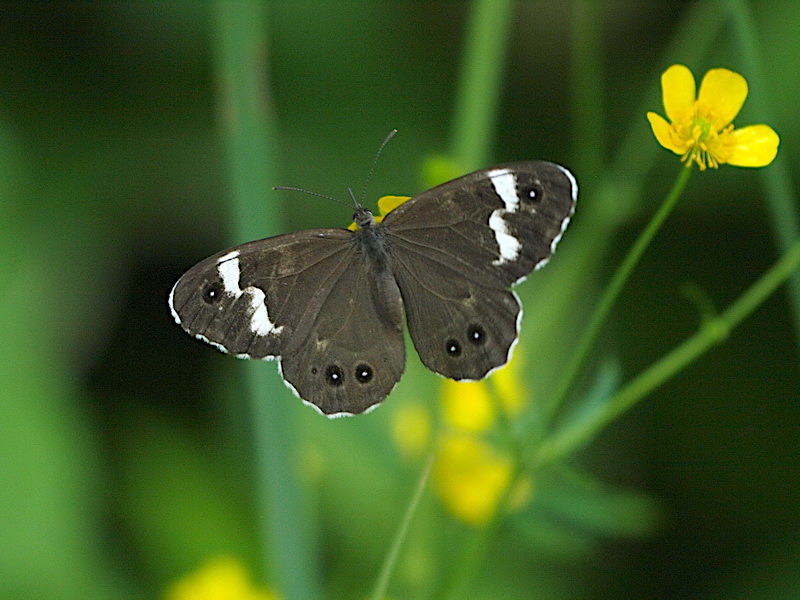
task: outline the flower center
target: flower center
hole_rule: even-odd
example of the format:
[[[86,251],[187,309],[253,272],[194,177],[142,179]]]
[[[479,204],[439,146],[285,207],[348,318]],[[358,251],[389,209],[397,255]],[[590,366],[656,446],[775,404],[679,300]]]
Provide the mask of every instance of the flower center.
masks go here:
[[[726,154],[726,140],[729,133],[733,131],[733,126],[729,125],[720,131],[716,130],[712,120],[695,108],[693,116],[688,119],[684,131],[684,139],[687,145],[687,150],[681,159],[687,163],[695,162],[701,171],[708,167],[717,168],[719,164],[725,162]]]
[[[705,142],[713,132],[711,128],[711,122],[700,116],[696,116],[693,122],[692,131],[694,139],[696,144],[701,144]]]

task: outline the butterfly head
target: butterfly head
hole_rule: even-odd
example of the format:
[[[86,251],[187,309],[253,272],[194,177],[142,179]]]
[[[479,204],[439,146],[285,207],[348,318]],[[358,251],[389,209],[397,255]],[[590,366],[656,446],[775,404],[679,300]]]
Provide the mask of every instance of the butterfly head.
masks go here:
[[[368,209],[358,205],[353,215],[353,220],[358,229],[364,229],[373,226],[376,222],[371,211]]]

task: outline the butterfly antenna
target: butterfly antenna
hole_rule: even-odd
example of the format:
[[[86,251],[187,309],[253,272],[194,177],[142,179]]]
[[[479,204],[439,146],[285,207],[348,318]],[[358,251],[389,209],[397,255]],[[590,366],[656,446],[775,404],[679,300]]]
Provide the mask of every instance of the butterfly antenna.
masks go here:
[[[381,144],[374,158],[373,162],[363,186],[361,194],[362,199],[366,199],[366,190],[375,170],[379,158],[384,148],[387,144],[397,132],[397,129],[392,129],[388,134]]]
[[[375,156],[371,167],[362,189],[361,197],[365,199],[366,189],[371,179],[376,167],[377,162],[384,148],[393,136],[397,133],[397,129],[392,129],[388,134],[381,144]],[[291,191],[304,193],[313,196],[328,199],[343,205],[348,206],[346,203],[334,197],[305,189],[291,186],[273,186],[272,189],[278,191]],[[351,188],[348,187],[347,189],[355,208],[359,208],[361,206]]]
[[[322,198],[328,199],[340,204],[347,206],[348,204],[334,197],[328,195],[315,192],[301,188],[289,186],[273,186],[272,189],[278,191],[289,191],[300,192],[309,195]]]
[[[361,206],[357,200],[356,197],[353,192],[351,187],[348,187],[347,190],[353,202],[354,206],[357,210]]]

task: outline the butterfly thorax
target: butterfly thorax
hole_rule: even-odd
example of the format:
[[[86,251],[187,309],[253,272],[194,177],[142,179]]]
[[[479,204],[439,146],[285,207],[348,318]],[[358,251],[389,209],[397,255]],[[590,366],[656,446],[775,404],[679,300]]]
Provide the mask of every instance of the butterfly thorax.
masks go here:
[[[357,247],[359,253],[366,257],[375,271],[380,272],[387,270],[388,260],[386,246],[385,231],[375,219],[369,209],[359,206],[353,214],[353,219],[357,227],[353,234],[353,240]]]
[[[375,272],[382,272],[388,270],[389,260],[386,243],[386,230],[373,217],[369,209],[359,208],[354,215],[354,220],[358,227],[353,233],[352,239],[358,253],[365,257]]]

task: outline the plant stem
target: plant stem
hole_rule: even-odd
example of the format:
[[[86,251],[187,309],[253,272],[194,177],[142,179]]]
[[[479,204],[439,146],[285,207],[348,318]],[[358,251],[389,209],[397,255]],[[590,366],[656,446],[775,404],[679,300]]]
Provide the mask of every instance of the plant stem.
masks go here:
[[[211,6],[219,96],[219,108],[221,131],[227,162],[234,241],[241,243],[280,231],[281,216],[277,205],[266,201],[271,195],[270,183],[277,180],[275,173],[276,157],[275,128],[270,108],[267,74],[267,11],[263,3],[219,1]],[[257,518],[266,555],[264,569],[286,600],[312,600],[320,596],[311,530],[313,520],[309,518],[303,489],[298,479],[295,426],[289,394],[280,382],[274,368],[259,362],[241,364],[245,377],[246,394],[252,416],[253,464],[257,505],[262,513]]]
[[[382,566],[371,595],[370,600],[381,600],[385,597],[390,577],[395,568],[400,551],[406,538],[413,518],[427,484],[434,460],[435,455],[432,451],[424,465],[411,498]]]
[[[752,91],[749,95],[748,102],[759,122],[774,123],[773,112],[770,107],[769,88],[763,69],[760,49],[761,45],[756,38],[757,30],[749,3],[739,0],[728,0],[728,10],[731,16],[732,30],[741,52]],[[767,206],[776,243],[780,251],[786,251],[800,235],[800,216],[791,175],[782,151],[768,169],[762,169],[760,173],[766,193]],[[800,354],[800,271],[789,279],[789,303],[793,317],[797,349]]]
[[[522,462],[516,461],[507,486],[503,491],[493,515],[488,522],[474,529],[471,539],[466,543],[457,564],[452,572],[443,592],[439,597],[443,600],[456,600],[467,597],[468,587],[480,568],[481,563],[488,553],[495,535],[507,513],[511,497],[515,490],[523,470]]]
[[[604,70],[603,34],[604,13],[607,9],[606,4],[592,0],[578,0],[572,4],[571,63],[572,76],[570,89],[571,107],[571,127],[573,138],[571,154],[575,162],[575,167],[579,172],[587,174],[598,174],[602,172],[607,140],[605,125],[606,121],[603,102],[605,81]]]
[[[590,419],[583,419],[576,425],[566,425],[543,442],[535,453],[534,466],[538,467],[565,457],[587,443],[595,434],[662,384],[694,361],[713,346],[725,340],[733,328],[746,318],[795,272],[800,264],[800,240],[719,316],[706,320],[699,331],[639,375],[622,388]]]
[[[560,406],[566,399],[571,391],[608,316],[622,289],[647,248],[658,231],[679,200],[691,173],[691,167],[682,167],[676,180],[657,212],[639,236],[604,291],[568,365],[565,370],[565,375],[551,403],[543,409],[547,411],[544,421],[548,423]]]
[[[492,138],[502,77],[505,54],[510,34],[512,4],[511,0],[477,0],[472,3],[466,38],[466,45],[461,66],[459,85],[454,110],[454,124],[451,143],[451,151],[459,165],[470,171],[485,166]]]

